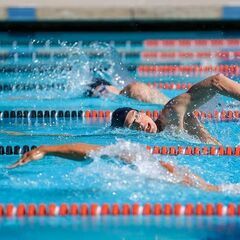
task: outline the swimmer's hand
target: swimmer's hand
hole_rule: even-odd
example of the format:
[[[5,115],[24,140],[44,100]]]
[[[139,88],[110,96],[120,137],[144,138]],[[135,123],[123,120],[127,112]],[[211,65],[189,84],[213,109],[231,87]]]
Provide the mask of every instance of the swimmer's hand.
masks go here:
[[[51,156],[55,156],[67,159],[80,161],[84,160],[87,155],[92,151],[94,151],[98,150],[102,147],[98,145],[87,144],[83,143],[77,143],[73,144],[55,145],[52,146],[46,145],[44,145],[39,147],[35,149],[24,154],[22,158],[15,163],[7,167],[11,169],[22,166],[33,161],[39,160],[45,156],[47,155]]]
[[[43,158],[45,156],[46,152],[44,150],[44,146],[41,146],[37,148],[25,153],[21,159],[20,159],[15,163],[7,167],[9,169],[11,169],[22,166],[33,161],[39,160]]]

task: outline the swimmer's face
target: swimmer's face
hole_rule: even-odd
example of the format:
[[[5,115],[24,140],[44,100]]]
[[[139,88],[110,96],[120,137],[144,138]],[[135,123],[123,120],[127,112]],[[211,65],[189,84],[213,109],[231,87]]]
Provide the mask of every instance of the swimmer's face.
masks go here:
[[[120,90],[119,90],[115,87],[111,85],[102,85],[98,86],[94,89],[92,97],[93,95],[93,97],[97,97],[106,96],[107,97],[112,94],[118,95],[120,92]]]
[[[144,131],[150,133],[156,133],[157,131],[157,127],[154,121],[144,113],[139,112],[135,110],[131,110],[127,115],[125,120],[124,123],[124,127],[125,127],[136,130]]]
[[[100,85],[96,87],[93,91],[93,92],[92,96],[95,97],[106,96],[109,92],[107,87],[109,86],[104,85]]]

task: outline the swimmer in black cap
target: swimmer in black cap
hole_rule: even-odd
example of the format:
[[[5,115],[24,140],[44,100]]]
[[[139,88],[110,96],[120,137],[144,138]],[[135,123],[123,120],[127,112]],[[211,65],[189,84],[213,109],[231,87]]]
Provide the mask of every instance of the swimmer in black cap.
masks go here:
[[[87,97],[98,97],[103,96],[108,93],[115,93],[113,90],[115,90],[115,88],[107,81],[101,78],[95,78],[94,80],[93,78],[93,83],[89,84],[88,87],[88,88],[84,94]],[[119,94],[119,92],[116,88],[116,95],[117,94]]]
[[[122,108],[119,108],[113,112],[112,117],[111,127],[124,127],[124,124],[126,117],[130,111],[134,111],[138,112],[138,110],[132,108],[126,107]]]
[[[110,93],[112,94],[125,96],[144,102],[159,104],[163,105],[167,103],[169,99],[166,96],[156,89],[149,86],[143,83],[135,82],[131,83],[126,86],[121,90],[118,89],[112,85],[107,81],[101,78],[94,78],[92,84],[88,85],[88,90],[83,94],[88,97],[98,97],[105,96]]]
[[[220,145],[220,142],[211,135],[198,120],[194,114],[194,111],[212,98],[218,93],[225,96],[231,97],[237,100],[240,100],[240,84],[228,78],[222,74],[217,74],[193,85],[188,91],[170,100],[164,107],[159,117],[155,121],[145,114],[130,108],[120,108],[114,111],[112,115],[112,127],[125,127],[137,130],[140,130],[151,133],[157,133],[169,126],[175,126],[176,131],[185,130],[189,134],[199,138],[200,141],[207,143]]]
[[[176,126],[179,130],[184,129],[190,134],[198,137],[201,141],[210,143],[219,144],[219,142],[209,134],[194,116],[193,111],[212,98],[217,93],[236,99],[240,101],[240,84],[233,81],[221,74],[217,74],[206,79],[192,86],[187,92],[172,99],[166,104],[159,118],[155,122],[144,114],[132,108],[120,108],[113,112],[112,119],[112,127],[127,127],[148,132],[153,132],[155,133],[161,131],[166,127],[172,125]],[[10,169],[22,166],[28,163],[42,159],[45,156],[55,156],[75,160],[81,160],[88,156],[90,152],[100,150],[103,146],[81,143],[74,144],[70,144],[50,146],[41,146],[24,154],[22,158],[8,167]],[[209,184],[200,177],[188,171],[183,173],[181,169],[169,163],[159,161],[159,164],[166,170],[166,174],[170,173],[174,176],[184,175],[183,176],[180,183],[207,191],[211,191],[218,192],[226,190],[230,191],[236,189],[239,191],[239,185],[219,186]],[[129,154],[124,151],[117,156],[127,163],[133,163],[134,159],[131,159],[131,154]]]

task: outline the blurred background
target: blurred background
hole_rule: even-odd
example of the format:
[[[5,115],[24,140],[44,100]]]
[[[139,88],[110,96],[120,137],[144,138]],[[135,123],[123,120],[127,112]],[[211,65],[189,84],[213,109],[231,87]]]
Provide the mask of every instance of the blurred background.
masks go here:
[[[143,19],[162,20],[168,19],[169,20],[192,20],[202,19],[225,20],[240,19],[240,0],[203,0],[199,1],[193,0],[186,0],[182,1],[176,0],[123,0],[119,1],[109,0],[102,1],[92,0],[60,0],[56,1],[50,0],[0,0],[0,20],[81,20],[96,20],[100,19],[105,20],[139,20]]]

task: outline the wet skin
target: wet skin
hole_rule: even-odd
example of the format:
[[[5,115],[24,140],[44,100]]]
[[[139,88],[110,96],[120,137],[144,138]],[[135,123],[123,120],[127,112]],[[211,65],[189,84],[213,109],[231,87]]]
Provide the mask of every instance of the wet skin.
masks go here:
[[[157,126],[153,120],[145,114],[137,111],[135,110],[131,110],[127,115],[123,126],[131,129],[144,131],[150,133],[156,133],[158,130]]]
[[[155,122],[149,117],[142,113],[133,110],[128,113],[125,120],[124,126],[133,129],[145,131],[150,133],[154,133],[159,132],[163,130],[169,126],[176,126],[177,131],[186,130],[188,134],[197,137],[201,141],[206,143],[213,144],[221,145],[221,143],[210,134],[204,127],[198,119],[194,116],[194,111],[202,105],[207,102],[212,98],[218,93],[225,96],[231,97],[239,101],[240,99],[240,84],[226,77],[222,74],[216,74],[205,79],[193,85],[187,92],[177,96],[169,101],[165,105],[161,113],[158,118]]]
[[[137,82],[133,82],[124,87],[122,90],[120,90],[113,86],[112,85],[108,86],[101,85],[95,88],[93,96],[95,97],[106,96],[107,98],[108,94],[122,95],[131,98],[135,99],[142,102],[146,102],[163,105],[167,103],[169,99],[163,94],[158,90],[148,86],[148,85],[143,83]]]

